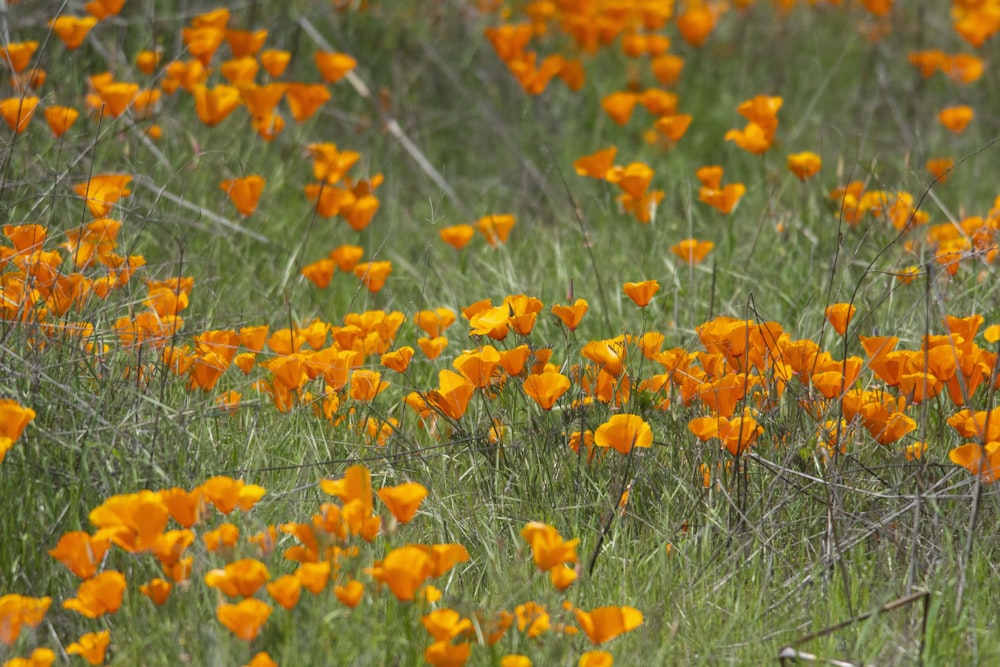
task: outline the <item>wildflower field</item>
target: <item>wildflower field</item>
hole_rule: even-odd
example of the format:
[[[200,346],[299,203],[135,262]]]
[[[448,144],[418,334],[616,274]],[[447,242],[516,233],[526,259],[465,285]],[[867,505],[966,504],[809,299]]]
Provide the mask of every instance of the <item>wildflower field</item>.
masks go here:
[[[1000,348],[1000,168],[999,0],[354,0],[269,2],[0,0],[0,508],[0,662],[4,665],[418,665],[977,664],[1000,663],[1000,494]]]

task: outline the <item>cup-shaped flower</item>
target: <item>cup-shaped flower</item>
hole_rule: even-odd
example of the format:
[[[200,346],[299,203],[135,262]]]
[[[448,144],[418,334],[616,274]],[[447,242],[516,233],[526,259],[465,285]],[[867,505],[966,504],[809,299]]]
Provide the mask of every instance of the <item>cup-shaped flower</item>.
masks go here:
[[[245,641],[251,641],[257,637],[260,631],[272,612],[272,607],[266,603],[255,598],[247,598],[235,604],[221,604],[217,609],[217,618],[223,625],[239,638]]]
[[[357,66],[357,61],[349,55],[344,53],[317,51],[314,55],[315,64],[323,79],[328,83],[334,83],[338,81]]]
[[[593,644],[601,644],[634,629],[643,623],[643,614],[637,609],[630,607],[605,606],[593,609],[590,613],[575,607],[574,613],[580,626]]]
[[[623,287],[624,292],[635,304],[641,308],[645,308],[650,302],[660,287],[658,281],[654,280],[647,280],[640,282],[626,282]]]
[[[576,563],[578,557],[575,549],[580,542],[579,538],[567,541],[563,539],[554,527],[544,523],[531,521],[521,530],[521,535],[531,547],[534,561],[539,570],[548,572],[567,563]]]
[[[421,484],[414,482],[410,482],[391,487],[384,487],[376,493],[398,522],[405,524],[412,520],[427,494],[427,489]]]
[[[617,414],[612,416],[594,431],[594,441],[596,446],[614,449],[623,455],[627,455],[635,447],[648,448],[652,445],[653,436],[651,427],[640,416],[632,414]]]
[[[825,310],[825,316],[838,334],[844,335],[851,320],[856,312],[856,308],[853,304],[847,303],[836,303],[828,306]]]
[[[696,265],[701,263],[707,255],[714,247],[714,243],[710,241],[703,241],[693,238],[689,238],[681,241],[671,247],[671,251],[683,261],[691,265]]]
[[[820,170],[822,163],[820,156],[810,151],[806,151],[787,155],[787,167],[800,181],[804,181],[816,174]]]
[[[551,312],[556,315],[566,328],[573,332],[578,327],[589,307],[588,301],[578,297],[572,305],[566,305],[556,304],[552,306]]]
[[[76,597],[63,601],[63,607],[70,610],[75,611],[89,618],[96,618],[106,613],[115,613],[121,605],[126,587],[125,577],[118,571],[105,571],[81,583],[77,590]]]
[[[556,371],[548,371],[540,374],[532,374],[525,378],[523,385],[525,393],[529,396],[544,410],[551,410],[559,398],[569,390],[571,383],[568,377]]]
[[[206,573],[205,578],[206,585],[219,590],[230,597],[250,597],[271,578],[265,564],[255,559],[248,558],[235,561],[225,566],[225,568],[212,570]]]
[[[966,105],[960,105],[943,109],[939,112],[938,119],[942,126],[946,128],[956,135],[964,132],[968,125],[974,117],[974,110],[970,107]]]
[[[251,215],[256,209],[266,180],[261,176],[254,174],[243,177],[225,180],[220,183],[219,187],[225,192],[241,214],[245,217]]]
[[[612,168],[617,149],[614,145],[606,149],[600,150],[592,154],[578,158],[573,164],[574,169],[578,175],[604,180],[606,175]]]
[[[105,659],[106,651],[110,643],[110,632],[106,630],[104,631],[87,633],[81,636],[78,641],[70,644],[66,650],[69,655],[78,655],[87,661],[90,665],[100,665],[104,663]]]

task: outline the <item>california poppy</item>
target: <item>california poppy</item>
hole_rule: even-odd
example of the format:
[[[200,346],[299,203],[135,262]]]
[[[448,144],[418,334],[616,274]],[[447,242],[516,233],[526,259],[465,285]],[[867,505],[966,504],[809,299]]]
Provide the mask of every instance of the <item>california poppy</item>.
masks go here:
[[[525,378],[523,385],[525,393],[529,396],[544,410],[551,410],[557,400],[568,391],[571,385],[569,378],[559,372],[549,371],[539,374],[532,374]]]
[[[579,538],[567,541],[562,538],[554,527],[548,524],[532,521],[525,525],[521,532],[522,536],[531,547],[534,561],[539,570],[547,572],[566,563],[576,563],[578,558],[576,548],[580,542]]]
[[[234,58],[241,58],[255,55],[262,47],[268,35],[268,31],[264,29],[253,31],[231,30],[225,30],[225,38],[230,47],[230,50]]]
[[[592,154],[581,157],[574,161],[573,165],[574,169],[578,175],[599,179],[604,179],[613,166],[614,159],[617,149],[614,145],[608,148],[600,150]]]
[[[572,305],[563,305],[557,304],[552,306],[551,312],[556,315],[566,328],[573,332],[578,327],[589,306],[588,302],[582,298],[578,298]]]
[[[440,239],[458,251],[463,249],[471,240],[475,233],[475,228],[467,224],[461,224],[442,228],[439,232]]]
[[[468,404],[475,390],[475,385],[463,376],[451,370],[443,369],[439,371],[439,381],[438,388],[427,393],[427,402],[451,419],[458,420],[465,414]]]
[[[412,482],[402,484],[392,487],[384,487],[376,493],[399,523],[406,524],[413,518],[427,494],[427,489],[419,483]]]
[[[271,77],[280,77],[284,72],[290,60],[291,56],[290,52],[282,50],[269,49],[260,53],[259,58],[262,65]]]
[[[59,38],[69,50],[74,50],[81,46],[88,33],[97,23],[97,19],[92,16],[80,17],[64,14],[50,21],[49,25]]]
[[[707,255],[714,247],[714,243],[710,241],[700,241],[694,238],[690,238],[681,241],[671,247],[671,251],[681,259],[691,265],[696,265],[702,262]]]
[[[298,123],[302,123],[309,119],[319,108],[330,99],[331,95],[324,84],[288,83],[286,90],[286,100],[293,118]]]
[[[23,132],[27,127],[39,102],[38,98],[34,96],[26,96],[24,97],[10,97],[0,101],[0,113],[11,130],[17,133]]]
[[[157,606],[162,606],[166,601],[172,589],[172,584],[161,578],[154,578],[147,584],[140,585],[140,592],[149,599]]]
[[[70,644],[66,650],[69,655],[78,655],[83,658],[91,665],[100,665],[104,663],[105,659],[106,651],[110,643],[110,632],[106,630],[104,631],[87,633],[81,636],[78,641]]]
[[[390,261],[381,260],[356,265],[353,269],[354,275],[358,277],[369,292],[375,293],[381,290],[385,283],[388,276],[392,271],[392,265]]]
[[[789,155],[787,157],[787,167],[800,181],[804,181],[816,174],[820,170],[822,163],[821,158],[813,152],[806,151]]]
[[[106,553],[110,546],[110,540],[106,538],[96,538],[83,531],[71,531],[62,535],[56,547],[47,553],[71,570],[74,574],[82,579],[88,579],[94,576]]]
[[[639,610],[632,607],[626,607],[607,606],[593,609],[590,613],[574,607],[574,613],[579,624],[593,644],[601,644],[621,634],[631,631],[643,623],[643,615]]]
[[[37,50],[39,45],[38,41],[25,41],[23,42],[12,42],[1,48],[0,49],[0,60],[6,65],[10,66],[13,72],[18,73],[24,71],[28,66],[32,57]]]
[[[856,311],[856,307],[852,304],[846,303],[838,303],[830,305],[826,308],[825,313],[826,317],[838,334],[844,335],[851,320]]]
[[[75,185],[73,190],[79,195],[85,198],[86,204],[91,213],[98,218],[104,217],[110,212],[113,205],[122,197],[131,193],[126,186],[132,179],[132,175],[122,174],[98,174],[91,177],[89,181]]]
[[[220,123],[243,103],[238,89],[232,86],[220,85],[210,88],[199,84],[194,86],[192,93],[195,99],[196,112],[200,120],[206,125],[211,127]]]
[[[954,134],[962,134],[974,116],[974,110],[970,107],[966,105],[960,105],[943,109],[939,112],[938,117],[940,123]]]
[[[340,602],[346,606],[352,608],[356,607],[360,602],[364,593],[365,588],[363,584],[359,581],[352,579],[345,584],[341,585],[339,584],[334,587],[334,592]]]
[[[89,618],[96,618],[107,613],[114,613],[119,609],[124,595],[126,584],[125,578],[120,572],[112,571],[105,571],[81,583],[77,590],[76,597],[63,601],[63,607],[70,610],[75,611]]]
[[[223,625],[239,638],[245,641],[251,641],[257,637],[262,627],[269,617],[272,611],[271,606],[264,602],[255,598],[246,598],[235,604],[221,604],[217,609],[217,618]]]
[[[79,112],[75,108],[54,105],[46,108],[44,112],[47,123],[54,137],[59,137],[69,130],[79,116]]]
[[[226,193],[237,209],[244,217],[249,216],[256,210],[261,193],[266,182],[264,178],[255,174],[222,181],[218,186]]]
[[[640,416],[632,414],[617,414],[612,416],[594,431],[594,442],[597,447],[610,447],[624,455],[628,454],[634,447],[647,448],[651,446],[653,437],[651,428]]]
[[[357,61],[352,57],[343,53],[317,51],[314,55],[314,60],[322,78],[328,83],[334,83],[338,81],[357,66]]]
[[[481,218],[475,225],[479,232],[486,238],[487,242],[491,247],[495,247],[506,242],[511,230],[516,222],[515,216],[508,214],[501,215],[492,215]]]
[[[626,282],[623,287],[624,292],[635,304],[641,308],[645,308],[650,302],[655,294],[661,288],[657,280],[648,280],[641,282]]]
[[[294,608],[299,601],[302,583],[299,577],[286,574],[267,584],[266,588],[269,595],[272,599],[282,607],[287,610]]]

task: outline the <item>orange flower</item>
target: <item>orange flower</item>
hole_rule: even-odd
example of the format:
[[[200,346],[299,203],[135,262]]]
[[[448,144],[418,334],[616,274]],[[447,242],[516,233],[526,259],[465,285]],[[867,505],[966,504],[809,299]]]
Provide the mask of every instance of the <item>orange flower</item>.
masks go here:
[[[449,418],[459,421],[465,413],[469,402],[475,390],[475,385],[463,376],[451,370],[443,369],[439,371],[439,387],[427,393],[427,402]]]
[[[515,614],[518,630],[527,634],[528,638],[536,638],[543,634],[550,629],[551,625],[550,616],[544,607],[532,601],[530,601],[515,607]]]
[[[271,578],[265,565],[256,559],[241,559],[229,564],[223,569],[215,569],[206,573],[204,579],[207,586],[218,589],[229,597],[250,597]]]
[[[249,511],[266,492],[264,488],[256,485],[247,485],[243,480],[237,480],[224,476],[216,476],[203,483],[201,487],[205,499],[213,505],[219,511],[227,515],[238,507],[244,511]]]
[[[340,270],[346,273],[351,273],[362,257],[365,251],[360,246],[348,245],[341,245],[329,253],[329,257],[335,262]]]
[[[255,31],[225,30],[225,38],[230,47],[231,52],[234,58],[241,58],[255,55],[262,48],[269,32],[265,29]]]
[[[321,289],[325,289],[331,282],[336,266],[335,261],[327,257],[316,261],[306,265],[301,269],[301,274],[316,286]]]
[[[182,39],[187,48],[188,52],[206,66],[211,62],[212,58],[224,40],[224,28],[210,25],[203,25],[190,28],[182,28]]]
[[[217,609],[217,618],[222,624],[239,638],[245,641],[251,641],[257,637],[262,627],[269,617],[272,611],[272,607],[263,601],[253,598],[247,598],[236,604],[221,604]]]
[[[110,540],[105,538],[95,538],[83,531],[72,531],[62,535],[56,547],[47,553],[71,570],[74,574],[82,579],[88,579],[94,576],[110,545]]]
[[[846,303],[838,303],[830,305],[826,308],[825,313],[826,317],[838,334],[844,335],[850,322],[856,311],[856,307],[852,304]]]
[[[25,428],[36,416],[35,410],[22,406],[13,399],[0,399],[0,464],[4,459],[6,453],[21,436]]]
[[[302,563],[294,574],[301,582],[303,586],[314,594],[322,593],[328,582],[331,569],[331,564],[328,560],[316,563]]]
[[[158,66],[162,56],[162,52],[158,50],[142,50],[137,54],[135,62],[137,67],[143,74],[152,75]]]
[[[952,462],[965,468],[973,475],[980,475],[984,484],[991,484],[1000,478],[1000,442],[992,441],[984,445],[974,442],[967,443],[951,450],[948,457]]]
[[[99,632],[86,633],[79,638],[78,642],[74,642],[69,645],[66,650],[69,655],[78,655],[85,659],[90,665],[100,665],[104,663],[105,659],[106,651],[110,643],[110,632],[106,630]]]
[[[281,606],[287,610],[294,608],[297,604],[300,597],[302,582],[300,578],[296,576],[287,574],[280,577],[271,583],[267,584],[266,589],[271,598]]]
[[[331,98],[330,93],[324,84],[289,83],[286,89],[286,98],[291,114],[297,123],[305,122],[324,104]]]
[[[0,60],[6,65],[10,66],[13,72],[18,73],[25,70],[34,54],[37,50],[39,45],[38,41],[27,41],[25,42],[13,42],[0,49]]]
[[[573,166],[577,174],[603,180],[612,168],[617,149],[614,145],[606,149],[600,150],[592,154],[581,157],[574,161]]]
[[[113,205],[122,197],[132,193],[126,187],[133,177],[125,174],[100,174],[92,176],[88,182],[75,185],[74,190],[78,195],[85,198],[87,207],[96,218],[103,218],[109,213]]]
[[[655,57],[650,60],[650,68],[658,82],[665,86],[672,86],[678,82],[684,65],[684,58],[670,53],[665,53]]]
[[[714,243],[710,241],[700,241],[694,238],[690,238],[681,241],[671,247],[671,251],[681,259],[691,265],[696,265],[701,263],[707,255],[714,247]]]
[[[96,618],[106,613],[115,613],[121,605],[126,585],[125,577],[119,572],[113,571],[105,571],[88,580],[82,582],[78,588],[76,597],[64,601],[62,607],[77,612],[89,618]]]
[[[524,380],[523,387],[525,392],[544,410],[551,410],[557,400],[568,391],[571,385],[569,378],[562,374],[554,371],[549,371],[543,373],[530,375]]]
[[[648,280],[639,283],[631,282],[626,282],[623,287],[624,292],[635,304],[641,308],[645,308],[650,302],[653,297],[660,287],[658,281],[654,280]]]
[[[679,141],[685,134],[693,119],[691,115],[684,114],[676,115],[664,115],[658,119],[654,125],[655,129],[674,142]]]
[[[13,594],[0,596],[0,643],[11,647],[18,639],[22,626],[36,627],[42,622],[51,602],[50,597],[34,598]]]
[[[727,215],[733,211],[746,191],[745,186],[741,183],[732,183],[726,185],[720,189],[716,189],[705,187],[699,188],[699,200],[715,208],[720,212]]]
[[[445,608],[437,609],[422,617],[421,621],[427,631],[435,640],[447,642],[461,635],[474,633],[472,622],[467,618],[463,618],[456,610]]]
[[[688,4],[684,12],[676,18],[677,27],[685,41],[692,46],[700,47],[715,28],[716,18],[712,11],[702,2]]]
[[[252,57],[245,57],[243,58],[236,58],[223,62],[219,70],[220,72],[230,85],[241,87],[248,85],[253,85],[256,76],[260,66],[256,59]]]
[[[381,290],[385,283],[388,276],[392,271],[392,265],[390,261],[374,261],[356,265],[353,269],[353,273],[361,280],[363,285],[372,293],[376,293]]]
[[[258,175],[250,175],[243,177],[222,181],[218,186],[226,193],[237,209],[245,217],[251,215],[257,208],[259,198],[266,182],[264,178]]]
[[[966,105],[960,105],[943,109],[939,112],[938,119],[941,124],[956,135],[962,133],[974,116],[974,110],[970,107]]]
[[[44,112],[47,123],[54,137],[60,137],[71,128],[79,116],[79,112],[75,108],[60,106],[49,106]]]
[[[948,181],[949,173],[955,165],[954,159],[949,158],[937,158],[926,161],[925,167],[938,182],[943,184]]]
[[[632,607],[605,606],[594,609],[589,613],[577,608],[573,610],[580,626],[593,644],[601,644],[634,629],[643,623],[643,615],[639,610]]]
[[[471,240],[475,233],[475,228],[467,224],[460,224],[443,228],[439,231],[439,235],[442,241],[443,241],[457,250],[463,249]]]
[[[271,77],[278,77],[283,74],[290,60],[291,56],[290,52],[281,50],[268,49],[260,53],[259,58],[262,65]]]
[[[355,400],[361,402],[369,402],[388,387],[390,383],[382,380],[382,372],[363,369],[359,369],[352,372],[350,381],[351,385],[350,389],[351,397]]]
[[[373,578],[388,586],[395,597],[401,601],[412,601],[418,588],[431,576],[431,570],[432,566],[431,557],[425,549],[417,545],[409,545],[392,549],[381,562],[377,562],[369,571]]]
[[[653,436],[651,428],[640,416],[632,414],[617,414],[612,416],[594,432],[594,443],[600,447],[610,447],[626,456],[634,447],[648,448],[652,445]]]
[[[539,570],[546,572],[550,571],[567,563],[576,563],[578,557],[575,549],[580,542],[579,538],[568,541],[564,540],[553,526],[544,523],[531,521],[521,530],[521,535],[531,547],[534,561]]]
[[[580,656],[578,667],[612,667],[613,663],[613,655],[606,651],[589,651]]]
[[[159,578],[155,578],[147,584],[140,585],[140,592],[149,599],[157,606],[162,606],[167,599],[172,589],[172,584],[164,579]]]
[[[551,312],[556,315],[567,329],[574,331],[578,327],[589,307],[588,302],[582,298],[578,298],[571,306],[557,304],[552,306]]]
[[[20,133],[26,129],[32,117],[39,102],[39,98],[32,96],[24,97],[12,97],[4,99],[0,102],[0,113],[11,130]]]
[[[231,549],[236,546],[240,533],[239,527],[231,523],[223,523],[216,529],[203,533],[202,537],[206,550],[213,553],[224,549]]]
[[[409,346],[403,346],[394,351],[381,355],[380,362],[385,367],[398,373],[405,373],[414,354],[414,349]]]
[[[406,524],[414,517],[422,502],[427,495],[427,489],[419,483],[406,483],[391,487],[382,488],[376,493],[399,523]]]
[[[492,345],[487,345],[478,350],[465,352],[457,357],[453,363],[454,367],[477,388],[484,388],[491,383],[494,370],[499,366],[501,358],[499,353]]]
[[[314,55],[314,59],[318,70],[323,78],[328,83],[335,83],[356,67],[357,61],[352,57],[343,53],[317,51]]]
[[[441,354],[448,343],[448,339],[442,336],[437,336],[432,338],[428,338],[424,337],[418,338],[417,342],[422,351],[427,358],[432,360],[437,358]]]
[[[792,154],[787,155],[787,167],[800,181],[804,181],[814,175],[820,170],[822,163],[821,158],[816,154],[809,151]]]
[[[335,594],[340,602],[346,606],[354,609],[360,602],[364,593],[364,585],[360,582],[352,579],[344,585],[338,585],[334,587]]]
[[[479,232],[484,236],[491,247],[496,247],[501,244],[506,243],[511,230],[516,222],[515,216],[508,214],[501,215],[492,215],[481,218],[475,225]]]
[[[425,649],[424,654],[425,661],[433,667],[461,667],[468,659],[471,652],[471,644],[467,642],[457,644],[453,644],[446,640],[435,642]]]
[[[61,15],[56,18],[49,21],[49,25],[52,29],[63,42],[67,49],[74,50],[82,45],[83,41],[92,28],[97,24],[97,19],[92,16],[84,17],[79,17],[68,15]]]
[[[217,125],[233,112],[242,102],[239,90],[233,86],[218,85],[210,89],[202,84],[196,84],[193,89],[192,93],[195,99],[196,112],[200,120],[206,125],[210,127]]]
[[[278,667],[277,663],[271,658],[267,652],[262,651],[254,655],[250,662],[242,667]]]

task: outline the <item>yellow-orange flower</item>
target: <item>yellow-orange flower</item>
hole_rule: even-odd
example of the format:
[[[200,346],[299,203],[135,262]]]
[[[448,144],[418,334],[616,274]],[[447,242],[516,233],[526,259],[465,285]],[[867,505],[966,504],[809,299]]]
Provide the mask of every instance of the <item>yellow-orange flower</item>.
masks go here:
[[[787,167],[800,181],[804,181],[816,174],[820,169],[822,165],[821,158],[815,153],[808,151],[787,155]]]
[[[649,448],[652,444],[653,436],[651,428],[640,416],[632,414],[618,414],[612,416],[594,432],[594,443],[600,447],[610,447],[624,455],[628,454],[634,447]]]
[[[247,598],[236,604],[221,604],[217,609],[217,618],[223,625],[239,638],[245,641],[251,641],[257,637],[262,627],[269,617],[272,611],[272,607],[263,601],[253,598]]]
[[[954,134],[962,134],[974,116],[974,110],[970,107],[966,105],[960,105],[943,109],[939,113],[938,118],[940,123]]]
[[[658,281],[654,280],[648,280],[640,282],[626,282],[623,287],[624,292],[635,304],[641,308],[645,308],[650,302],[660,287]]]
[[[249,216],[255,211],[266,180],[260,176],[256,174],[238,178],[224,180],[218,186],[226,193],[237,209],[244,216]]]

